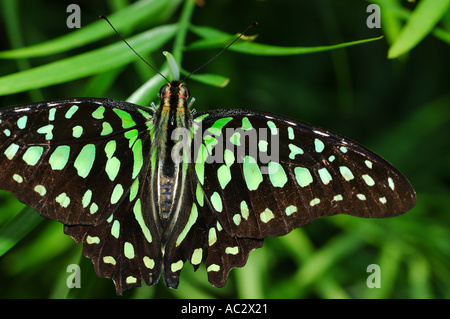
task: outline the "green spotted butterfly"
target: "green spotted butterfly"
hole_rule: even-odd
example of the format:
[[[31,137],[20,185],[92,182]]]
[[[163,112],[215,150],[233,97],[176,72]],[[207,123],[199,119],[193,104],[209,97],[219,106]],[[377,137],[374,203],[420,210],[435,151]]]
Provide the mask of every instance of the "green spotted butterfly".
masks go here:
[[[323,216],[346,214],[362,217],[390,217],[404,213],[415,205],[415,192],[405,177],[384,159],[354,141],[327,130],[278,115],[257,111],[239,109],[196,112],[190,110],[188,88],[177,80],[163,86],[159,94],[161,102],[158,107],[148,108],[117,100],[93,98],[77,98],[41,102],[0,109],[0,188],[12,193],[22,202],[36,209],[42,216],[62,222],[65,226],[64,231],[78,242],[83,242],[83,255],[92,259],[98,278],[113,278],[118,295],[128,288],[140,286],[143,279],[148,286],[157,283],[161,275],[168,287],[177,288],[182,267],[187,260],[197,269],[204,258],[209,281],[216,287],[224,286],[231,268],[244,266],[251,251],[262,246],[264,238],[284,235]]]

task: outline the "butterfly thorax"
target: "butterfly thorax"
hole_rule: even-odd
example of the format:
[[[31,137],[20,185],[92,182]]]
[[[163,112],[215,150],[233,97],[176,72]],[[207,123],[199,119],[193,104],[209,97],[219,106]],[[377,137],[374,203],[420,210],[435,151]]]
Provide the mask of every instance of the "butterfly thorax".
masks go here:
[[[151,176],[153,211],[156,220],[158,220],[161,233],[167,238],[176,222],[181,206],[181,200],[175,200],[183,197],[183,191],[187,172],[183,170],[182,161],[177,160],[176,145],[181,141],[177,137],[179,132],[189,132],[192,120],[187,101],[189,94],[188,89],[180,83],[175,81],[162,87],[159,94],[161,101],[160,105],[156,112],[154,122],[155,134],[151,149],[152,159],[152,176]]]

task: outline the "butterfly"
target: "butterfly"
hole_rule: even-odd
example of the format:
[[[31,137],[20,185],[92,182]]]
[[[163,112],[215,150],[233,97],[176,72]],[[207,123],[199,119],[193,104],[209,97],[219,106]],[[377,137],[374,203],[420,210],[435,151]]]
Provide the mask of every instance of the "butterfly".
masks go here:
[[[265,238],[284,235],[321,217],[342,214],[364,217],[390,217],[405,213],[415,205],[416,199],[412,186],[400,172],[385,160],[360,144],[328,130],[279,115],[254,110],[234,109],[197,112],[191,110],[189,89],[180,81],[175,80],[164,85],[159,91],[160,105],[149,108],[118,100],[95,98],[74,98],[33,103],[0,109],[0,189],[11,192],[21,201],[37,210],[40,215],[63,223],[65,233],[83,244],[83,255],[91,259],[98,278],[112,278],[118,295],[128,288],[140,286],[142,280],[148,285],[156,284],[161,276],[168,287],[177,288],[181,270],[187,260],[196,270],[204,259],[210,284],[219,287],[225,286],[231,268],[244,266],[251,251],[261,247]]]

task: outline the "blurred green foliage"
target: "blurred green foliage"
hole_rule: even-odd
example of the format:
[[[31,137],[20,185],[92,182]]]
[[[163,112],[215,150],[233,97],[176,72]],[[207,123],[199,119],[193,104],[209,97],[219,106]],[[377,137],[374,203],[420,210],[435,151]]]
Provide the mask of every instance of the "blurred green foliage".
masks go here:
[[[125,292],[126,298],[450,298],[450,293],[450,59],[450,14],[446,0],[433,7],[428,0],[413,3],[398,0],[356,1],[311,0],[307,1],[239,1],[235,0],[207,1],[204,6],[194,6],[178,0],[137,1],[130,4],[126,0],[77,1],[82,11],[82,29],[75,31],[66,27],[68,1],[35,1],[0,1],[0,77],[0,107],[59,98],[89,96],[128,99],[146,106],[153,100],[163,81],[128,49],[98,15],[106,14],[125,37],[135,37],[130,42],[150,63],[167,74],[162,50],[169,50],[186,71],[194,70],[214,55],[239,32],[255,20],[260,24],[247,35],[257,34],[256,45],[238,44],[199,72],[230,79],[225,89],[207,85],[191,78],[188,83],[197,111],[215,108],[248,108],[278,113],[336,131],[365,145],[386,158],[407,176],[417,191],[418,201],[416,207],[404,215],[392,219],[371,220],[342,216],[324,218],[282,237],[266,239],[263,248],[252,252],[246,267],[232,270],[227,285],[220,289],[211,287],[203,266],[195,273],[187,263],[182,272],[178,291],[168,289],[162,283]],[[71,298],[116,297],[112,281],[96,278],[91,261],[81,256],[81,247],[64,235],[61,224],[41,218],[6,192],[0,192],[0,298]],[[386,36],[381,40],[334,50],[301,55],[267,54],[259,44],[316,51],[317,47],[334,45],[382,36]],[[66,266],[75,263],[80,264],[82,271],[82,288],[69,290],[66,285]],[[381,30],[366,27],[367,7],[371,2],[381,6]],[[377,263],[381,269],[381,288],[368,289],[366,267]],[[117,58],[109,63],[102,63],[110,58]],[[208,76],[201,82],[212,82]]]

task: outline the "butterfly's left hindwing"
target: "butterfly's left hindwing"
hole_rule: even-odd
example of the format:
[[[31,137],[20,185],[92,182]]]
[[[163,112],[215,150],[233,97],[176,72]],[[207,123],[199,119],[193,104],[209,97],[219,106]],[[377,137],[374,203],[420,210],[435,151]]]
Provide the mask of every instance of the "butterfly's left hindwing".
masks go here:
[[[206,205],[216,217],[227,234],[239,238],[263,239],[267,237],[284,235],[293,229],[307,224],[319,217],[343,213],[363,217],[388,217],[402,214],[415,205],[415,193],[408,181],[391,165],[379,156],[362,146],[335,133],[310,125],[276,115],[246,110],[220,110],[197,114],[198,131],[196,139],[202,143],[196,152],[196,174],[205,196]]]
[[[45,102],[9,108],[0,110],[0,181],[2,189],[12,192],[18,199],[36,209],[42,216],[57,220],[66,225],[65,232],[70,235],[78,242],[83,241],[83,255],[92,258],[99,277],[113,277],[119,293],[132,286],[140,286],[142,277],[149,285],[158,282],[161,266],[160,238],[152,220],[147,183],[149,171],[143,164],[150,161],[150,130],[153,111],[126,102],[104,99],[72,99]]]

